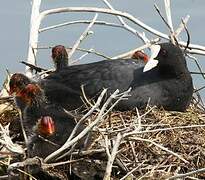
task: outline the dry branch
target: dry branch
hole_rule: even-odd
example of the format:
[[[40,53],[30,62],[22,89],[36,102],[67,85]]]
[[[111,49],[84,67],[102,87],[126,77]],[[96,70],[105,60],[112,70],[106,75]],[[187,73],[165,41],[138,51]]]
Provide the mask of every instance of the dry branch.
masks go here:
[[[87,36],[90,29],[94,24],[94,23],[96,20],[98,16],[98,14],[96,14],[91,22],[79,38],[76,42],[71,50],[68,54],[68,59],[69,61],[75,51],[78,47],[84,38]],[[72,63],[71,61],[70,63]]]

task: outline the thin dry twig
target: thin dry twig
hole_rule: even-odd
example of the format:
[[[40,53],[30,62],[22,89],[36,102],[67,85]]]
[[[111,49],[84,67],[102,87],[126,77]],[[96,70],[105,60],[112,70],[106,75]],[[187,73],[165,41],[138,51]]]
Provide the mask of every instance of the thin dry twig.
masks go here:
[[[187,24],[190,17],[188,14],[183,20],[183,23],[182,20],[179,26],[175,31],[174,34],[175,32],[175,37],[177,38],[182,31],[183,31],[185,26],[183,25],[186,24]]]
[[[9,134],[9,123],[7,126],[3,127],[0,122],[0,135],[1,135],[0,139],[0,143],[6,147],[10,152],[21,154],[24,154],[25,152],[24,150],[20,145],[16,144],[13,143]]]
[[[183,178],[187,177],[191,175],[202,173],[204,173],[205,172],[205,168],[200,168],[202,169],[198,169],[184,174],[180,174],[173,176],[167,179],[169,180]]]
[[[118,132],[116,139],[116,141],[115,142],[111,153],[108,157],[107,165],[103,180],[107,180],[110,179],[111,174],[112,170],[112,166],[114,161],[117,154],[118,149],[120,145],[120,142],[122,138],[122,135],[119,133]]]
[[[68,141],[59,149],[54,152],[50,155],[45,158],[45,162],[52,160],[54,158],[61,153],[66,149],[67,149],[78,141],[83,137],[91,130],[92,130],[94,126],[95,126],[101,122],[105,114],[106,114],[110,111],[105,112],[107,107],[108,107],[112,100],[118,95],[119,91],[120,90],[116,90],[107,100],[104,104],[100,110],[100,111],[96,119],[90,124],[80,133],[74,138],[72,140]],[[98,99],[101,101],[107,91],[107,89],[104,89]],[[127,93],[126,91],[125,94]],[[123,93],[122,96],[124,95]]]
[[[143,141],[148,142],[155,145],[156,146],[165,151],[175,156],[181,160],[186,163],[190,163],[189,162],[176,153],[172,151],[167,148],[163,147],[162,145],[158,144],[155,142],[151,140],[147,139],[145,139],[137,137],[128,137],[129,140]]]
[[[75,51],[83,40],[89,33],[88,33],[91,28],[94,24],[94,23],[96,20],[98,16],[98,14],[96,14],[91,22],[79,38],[76,42],[71,50],[68,54],[68,59],[69,61]]]

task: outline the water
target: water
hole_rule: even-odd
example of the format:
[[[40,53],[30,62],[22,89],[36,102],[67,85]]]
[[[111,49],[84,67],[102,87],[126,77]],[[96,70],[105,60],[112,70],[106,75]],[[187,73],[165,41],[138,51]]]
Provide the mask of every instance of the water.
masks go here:
[[[27,56],[29,31],[31,8],[31,3],[27,0],[23,0],[15,1],[11,0],[1,1],[0,14],[1,29],[0,38],[0,51],[2,55],[0,70],[1,74],[0,79],[0,83],[2,83],[6,74],[6,69],[8,69],[12,72],[20,72],[24,70],[24,66],[18,62],[22,60],[26,60]],[[138,46],[142,45],[142,42],[132,34],[127,31],[121,29],[102,26],[96,26],[91,29],[95,33],[88,37],[80,46],[88,49],[93,48],[109,56],[113,56]],[[191,38],[191,43],[205,45],[204,27],[205,17],[205,1],[197,0],[172,0],[172,15],[174,27],[178,27],[182,17],[185,17],[188,13],[191,17],[187,25]],[[156,2],[164,15],[163,0],[154,1],[150,0],[137,1],[135,0],[113,0],[110,1],[115,9],[127,12],[141,20],[148,25],[161,31],[168,34],[168,30],[154,8],[154,4]],[[86,27],[88,25],[73,25],[53,30],[40,34],[39,39],[39,45],[51,45],[62,44],[66,46],[72,46]],[[41,10],[66,6],[82,6],[107,7],[99,0],[68,0],[70,1],[62,0],[51,1],[47,0],[42,0]],[[44,27],[58,23],[82,19],[92,19],[95,14],[83,13],[65,13],[67,14],[54,15],[47,17],[43,22],[41,27]],[[38,64],[44,67],[48,68],[52,67],[49,50],[41,50],[38,54]],[[193,75],[195,87],[199,88],[205,85],[204,80],[200,75]],[[104,15],[100,14],[98,20],[105,20],[111,22],[118,23],[118,19],[109,15]],[[85,63],[100,60],[101,58],[89,54],[81,63]],[[194,71],[198,70],[192,60],[188,59],[189,70]],[[204,56],[196,56],[199,60],[199,62],[203,70],[205,67]],[[143,29],[132,23],[128,22],[131,26],[139,31],[144,31]],[[187,40],[186,33],[182,33],[180,38],[185,41]],[[153,34],[146,33],[147,37],[154,38]],[[73,58],[77,58],[81,55],[77,52]],[[201,94],[205,99],[205,91],[201,90]]]

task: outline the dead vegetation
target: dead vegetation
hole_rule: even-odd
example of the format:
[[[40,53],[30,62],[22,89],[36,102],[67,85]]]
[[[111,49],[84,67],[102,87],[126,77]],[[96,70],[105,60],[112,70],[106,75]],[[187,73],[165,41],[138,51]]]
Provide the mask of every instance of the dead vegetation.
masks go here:
[[[87,149],[70,151],[65,159],[56,161],[56,155],[50,164],[48,158],[40,161],[35,159],[25,159],[21,161],[11,152],[5,149],[3,145],[1,148],[1,174],[7,175],[6,169],[18,169],[17,174],[22,171],[21,166],[33,164],[38,164],[43,170],[51,175],[66,179],[65,173],[69,173],[71,167],[72,172],[83,179],[88,179],[98,177],[104,177],[116,179],[130,179],[134,178],[141,179],[174,179],[180,176],[184,176],[188,178],[196,178],[203,179],[205,176],[204,170],[205,162],[205,156],[204,152],[205,148],[205,117],[204,110],[199,103],[193,103],[197,101],[194,100],[186,112],[177,112],[167,111],[153,107],[148,106],[146,110],[137,110],[122,112],[111,111],[109,112],[105,110],[104,112],[96,107],[89,116],[84,119],[84,123],[89,127],[88,134],[92,132],[92,142]],[[9,122],[15,121],[19,118],[15,109],[10,109],[1,113],[1,123],[5,125]],[[91,126],[99,116],[101,120]],[[24,142],[15,141],[21,146]]]
[[[146,110],[137,110],[122,112],[117,112],[108,108],[113,99],[121,100],[127,96],[129,91],[119,95],[119,91],[109,97],[101,108],[98,108],[105,93],[104,90],[97,102],[90,107],[90,109],[77,121],[87,124],[87,128],[77,137],[71,136],[64,147],[50,155],[45,159],[34,158],[30,159],[25,157],[25,146],[20,129],[18,112],[15,108],[14,103],[12,98],[2,98],[0,111],[1,135],[0,140],[1,144],[0,157],[0,179],[6,179],[10,176],[21,176],[26,174],[31,178],[33,178],[26,169],[26,165],[38,165],[45,172],[53,176],[57,176],[61,179],[67,179],[66,174],[72,172],[83,179],[89,179],[98,177],[106,179],[174,179],[186,177],[188,179],[205,179],[205,156],[204,152],[205,140],[205,121],[204,106],[199,96],[195,97],[186,112],[173,112],[147,106]],[[171,18],[170,1],[164,1],[167,14],[167,21],[170,31],[170,36],[161,33],[152,29],[144,24],[139,23],[137,19],[127,13],[123,13],[115,10],[106,0],[102,0],[110,9],[94,8],[74,8],[54,9],[55,11],[46,11],[40,15],[42,20],[45,15],[54,13],[58,13],[63,10],[67,12],[71,11],[76,12],[101,12],[115,15],[119,20],[120,24],[110,24],[107,22],[97,21],[97,13],[92,20],[80,21],[89,25],[70,50],[72,53],[68,56],[71,57],[75,50],[81,50],[87,54],[91,53],[111,59],[93,49],[87,50],[78,47],[83,39],[89,35],[89,31],[92,26],[96,24],[101,24],[123,28],[141,38],[146,45],[129,52],[112,58],[128,58],[134,51],[143,49],[160,40],[158,39],[148,41],[144,33],[138,32],[123,21],[122,17],[126,18],[150,32],[162,38],[169,39],[176,41],[179,35],[186,27],[189,17],[184,18],[178,29],[174,32]],[[34,22],[35,36],[30,38],[30,50],[28,59],[28,63],[35,64],[37,51],[43,47],[37,47],[38,36],[36,33],[49,29],[61,27],[66,25],[66,23],[53,26],[42,29],[36,28]],[[91,134],[92,138],[92,142],[87,149],[79,150],[68,150],[73,146],[73,144],[87,134]],[[204,54],[203,47],[182,42],[178,42],[187,53]],[[198,74],[203,76],[203,72],[198,64],[197,59],[194,59],[199,69]],[[68,152],[66,156],[62,153],[67,148]],[[11,122],[9,132],[7,125]],[[40,26],[40,22],[36,22],[36,26]],[[40,6],[39,0],[37,6]]]

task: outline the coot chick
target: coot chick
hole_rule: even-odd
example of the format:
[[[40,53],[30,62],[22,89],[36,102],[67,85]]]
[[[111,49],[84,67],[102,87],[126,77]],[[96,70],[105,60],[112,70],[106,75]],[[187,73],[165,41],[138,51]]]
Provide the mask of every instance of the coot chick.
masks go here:
[[[25,86],[31,82],[31,80],[26,76],[20,73],[16,73],[12,75],[9,82],[10,91],[8,92],[11,94],[15,93],[13,92],[17,93],[22,90]]]
[[[20,99],[19,98],[21,97],[16,97],[16,93],[17,95],[21,90],[25,88],[25,86],[29,84],[31,81],[28,77],[23,74],[19,73],[16,73],[12,75],[9,82],[9,94],[14,96],[15,98],[15,103],[18,108],[22,111],[23,111],[25,107],[25,103]]]
[[[80,97],[82,95],[81,90],[81,86],[84,86],[85,93],[88,98],[92,98],[104,88],[108,88],[108,92],[111,93],[117,89],[124,91],[131,87],[132,87],[131,96],[127,101],[121,101],[116,107],[116,109],[123,110],[128,110],[136,107],[140,108],[145,108],[149,100],[150,105],[162,106],[167,110],[184,111],[190,103],[193,91],[192,79],[187,67],[185,58],[180,48],[170,43],[160,43],[160,50],[156,58],[155,63],[158,62],[157,66],[146,72],[143,72],[143,69],[147,69],[146,65],[144,68],[144,63],[138,63],[137,60],[130,59],[124,60],[120,59],[111,61],[102,61],[89,64],[78,65],[67,67],[60,71],[52,74],[44,79],[41,83],[45,91],[46,96],[52,101],[61,105],[69,109],[73,109],[77,108],[83,104]]]
[[[141,51],[136,51],[132,54],[131,58],[134,59],[141,60],[145,63],[147,63],[149,59],[148,55]]]
[[[35,83],[27,85],[24,89],[17,94],[26,105],[23,114],[23,122],[25,130],[29,140],[29,149],[30,157],[37,156],[44,158],[51,153],[57,149],[62,145],[63,145],[71,133],[76,124],[75,120],[73,116],[65,112],[64,109],[48,103],[44,94],[43,90]],[[44,138],[39,137],[40,134]],[[83,127],[81,127],[80,132]]]
[[[23,117],[24,125],[26,131],[28,136],[29,142],[27,146],[29,157],[33,157],[37,156],[43,158],[47,157],[50,154],[55,151],[63,145],[70,135],[76,124],[75,120],[73,116],[67,113],[60,107],[54,105],[48,104],[45,97],[42,89],[35,83],[31,83],[26,86],[18,95],[27,105],[24,111]],[[30,168],[32,175],[39,178],[47,177],[47,174],[41,171],[42,170],[35,166]],[[85,139],[83,139],[77,143],[75,147],[80,149],[85,147],[84,144]],[[76,135],[80,133],[85,127],[82,125],[77,129]],[[88,139],[88,144],[90,143],[90,139]],[[48,178],[51,179],[51,176]]]
[[[68,55],[66,50],[64,46],[62,45],[58,45],[52,48],[52,56],[53,62],[55,66],[56,71],[59,71],[65,67],[69,66],[68,65]]]

